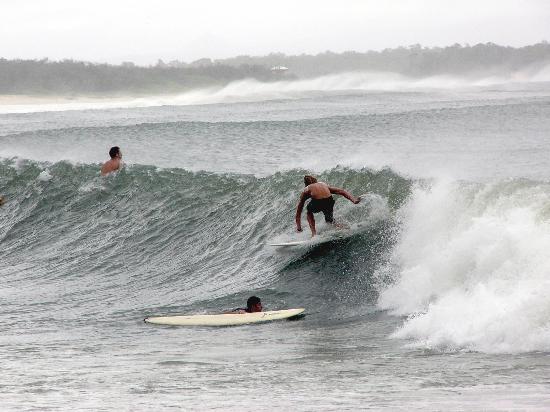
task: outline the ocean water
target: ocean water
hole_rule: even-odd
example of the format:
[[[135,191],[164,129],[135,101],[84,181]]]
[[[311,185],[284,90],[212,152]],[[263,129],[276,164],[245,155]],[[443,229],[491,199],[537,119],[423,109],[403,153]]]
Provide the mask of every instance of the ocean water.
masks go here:
[[[402,79],[369,87],[349,77],[274,86],[242,82],[221,90],[204,90],[188,95],[123,101],[0,107],[0,193],[6,200],[0,211],[1,340],[0,409],[11,411],[288,410],[548,410],[550,396],[550,84],[541,81],[453,82],[443,80],[408,84]],[[305,172],[364,197],[359,206],[337,198],[334,216],[351,227],[326,243],[284,250],[267,246],[274,240],[307,239],[308,233],[294,233],[294,214]],[[265,309],[306,307],[304,319],[225,328],[183,328],[146,325],[142,319],[149,315],[211,313],[242,306],[250,294],[261,296]],[[125,169],[103,179],[98,170],[112,144],[122,146]],[[330,234],[332,229],[320,222],[320,234]]]

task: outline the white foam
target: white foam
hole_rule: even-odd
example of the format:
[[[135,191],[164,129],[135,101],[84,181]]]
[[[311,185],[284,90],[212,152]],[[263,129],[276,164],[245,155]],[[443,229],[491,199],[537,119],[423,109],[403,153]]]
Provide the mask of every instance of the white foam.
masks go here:
[[[550,351],[550,201],[550,185],[521,182],[511,182],[481,186],[465,185],[442,180],[429,189],[416,188],[408,205],[403,208],[400,218],[403,226],[398,243],[393,252],[392,265],[398,268],[396,283],[381,292],[378,305],[397,315],[409,315],[402,327],[394,333],[393,337],[411,339],[417,346],[446,350],[463,349],[489,352]]]
[[[51,180],[52,177],[48,170],[46,169],[41,172],[37,178],[39,181],[46,182],[50,180]]]

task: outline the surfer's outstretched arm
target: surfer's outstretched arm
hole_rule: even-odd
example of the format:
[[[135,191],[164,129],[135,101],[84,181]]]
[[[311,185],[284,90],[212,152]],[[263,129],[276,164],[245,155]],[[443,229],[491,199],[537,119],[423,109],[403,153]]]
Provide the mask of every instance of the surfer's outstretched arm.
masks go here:
[[[310,195],[308,192],[305,191],[301,194],[299,202],[297,206],[296,214],[295,218],[296,222],[297,231],[300,232],[302,231],[301,222],[301,216],[305,202]]]
[[[355,204],[358,204],[360,201],[360,197],[355,197],[348,192],[343,189],[338,188],[334,187],[329,187],[331,194],[335,194],[340,195],[344,197],[349,200]]]

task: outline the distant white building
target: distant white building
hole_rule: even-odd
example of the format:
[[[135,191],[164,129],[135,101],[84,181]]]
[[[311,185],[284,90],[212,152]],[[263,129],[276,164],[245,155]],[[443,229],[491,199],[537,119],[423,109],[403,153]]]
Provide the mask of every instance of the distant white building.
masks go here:
[[[283,74],[289,70],[288,68],[284,66],[278,65],[279,66],[275,66],[270,69],[272,73],[277,74]]]

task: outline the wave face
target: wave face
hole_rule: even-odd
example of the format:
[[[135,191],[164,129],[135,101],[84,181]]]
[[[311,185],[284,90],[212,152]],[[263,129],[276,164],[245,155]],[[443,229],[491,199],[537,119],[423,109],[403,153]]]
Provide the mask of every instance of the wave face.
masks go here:
[[[358,282],[365,285],[389,239],[384,232],[393,213],[406,198],[410,182],[387,169],[381,171],[334,169],[324,173],[319,177],[357,193],[361,190],[369,192],[362,205],[356,206],[342,199],[337,201],[336,217],[353,225],[347,238],[330,243],[334,249],[327,257],[321,252],[327,245],[302,253],[278,253],[265,245],[294,231],[293,217],[304,171],[295,170],[260,178],[247,175],[224,175],[175,169],[161,170],[144,166],[134,166],[106,179],[99,177],[95,165],[73,165],[63,162],[52,164],[3,161],[1,168],[0,190],[7,200],[0,212],[5,223],[0,229],[1,257],[5,265],[0,271],[8,283],[20,285],[16,291],[19,302],[37,307],[44,306],[55,312],[70,308],[69,315],[78,312],[92,313],[98,318],[114,316],[110,307],[115,307],[117,315],[124,315],[145,309],[169,310],[172,304],[195,311],[216,305],[228,307],[242,304],[242,294],[258,289],[273,308],[289,299],[315,310],[335,300],[349,299]],[[375,290],[358,291],[354,299],[358,304],[375,303]],[[319,223],[322,232],[327,230],[323,223]]]
[[[441,181],[428,188],[416,186],[408,202],[399,212],[400,234],[388,265],[378,271],[379,278],[394,282],[391,286],[382,288],[378,303],[380,308],[391,310],[392,314],[408,316],[403,326],[393,334],[394,337],[412,339],[418,346],[441,350],[465,349],[490,353],[505,352],[550,351],[550,282],[548,278],[550,238],[550,184],[522,180],[483,185]]]

